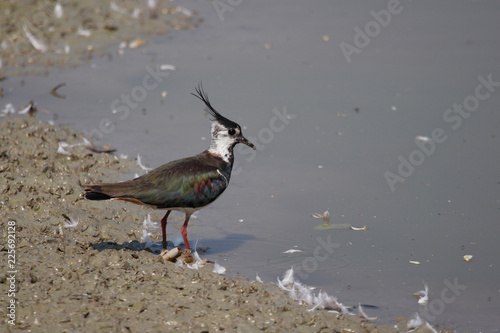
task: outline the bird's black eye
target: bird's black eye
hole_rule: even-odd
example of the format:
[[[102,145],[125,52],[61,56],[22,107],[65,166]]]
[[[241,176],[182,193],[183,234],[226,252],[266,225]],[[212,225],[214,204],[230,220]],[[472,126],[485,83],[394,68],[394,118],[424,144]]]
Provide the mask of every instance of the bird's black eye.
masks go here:
[[[233,136],[234,134],[235,136],[236,130],[234,128],[230,128],[228,131],[229,135]]]

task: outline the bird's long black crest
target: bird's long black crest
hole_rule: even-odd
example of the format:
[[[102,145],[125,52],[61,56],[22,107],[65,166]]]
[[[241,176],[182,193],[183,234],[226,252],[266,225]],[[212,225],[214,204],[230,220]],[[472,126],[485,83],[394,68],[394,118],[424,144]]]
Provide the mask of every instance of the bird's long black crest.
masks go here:
[[[237,126],[237,124],[230,120],[224,117],[217,111],[213,108],[209,100],[208,96],[204,91],[203,86],[201,81],[198,86],[199,87],[195,87],[196,93],[191,93],[191,94],[199,99],[204,102],[206,106],[205,111],[206,111],[216,120],[232,127]]]

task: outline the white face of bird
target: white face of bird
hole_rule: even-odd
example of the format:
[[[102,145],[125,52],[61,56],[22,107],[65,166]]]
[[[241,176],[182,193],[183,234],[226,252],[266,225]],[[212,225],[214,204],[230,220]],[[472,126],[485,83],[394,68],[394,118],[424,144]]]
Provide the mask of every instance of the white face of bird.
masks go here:
[[[234,146],[237,142],[237,134],[241,133],[241,131],[237,129],[233,128],[228,128],[217,122],[212,122],[211,139],[210,152],[216,155],[220,156],[227,162],[229,162],[230,157],[232,154],[232,150]]]
[[[242,135],[240,126],[235,123],[234,122],[234,126],[227,127],[219,122],[215,121],[212,122],[211,135],[211,143],[209,151],[214,154],[222,157],[224,161],[229,162],[233,152],[233,147],[238,143],[242,143],[247,145],[255,149],[254,145],[249,141]]]

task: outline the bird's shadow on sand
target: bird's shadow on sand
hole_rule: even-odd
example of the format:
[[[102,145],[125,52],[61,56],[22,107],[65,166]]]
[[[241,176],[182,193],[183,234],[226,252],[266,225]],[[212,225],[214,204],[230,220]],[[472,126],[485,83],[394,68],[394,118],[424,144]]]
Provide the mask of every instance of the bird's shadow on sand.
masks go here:
[[[225,238],[221,239],[205,239],[197,241],[191,241],[190,244],[192,248],[200,249],[204,252],[213,254],[222,253],[234,250],[241,246],[242,243],[246,241],[255,239],[255,236],[247,234],[240,234],[234,233],[232,234],[227,234]],[[133,241],[120,244],[115,242],[106,241],[98,243],[90,244],[92,248],[99,251],[108,250],[119,250],[126,249],[139,252],[140,251],[146,251],[158,255],[162,249],[161,242],[140,242],[137,240],[133,240]],[[176,246],[170,241],[168,241],[168,250]]]
[[[115,242],[106,241],[98,243],[90,244],[92,248],[99,251],[108,250],[119,250],[126,249],[139,252],[140,251],[146,251],[150,252],[154,254],[159,254],[161,250],[161,243],[145,243],[147,242],[142,243],[134,239],[133,241],[120,244]],[[173,246],[169,241],[169,248]],[[156,249],[158,246],[158,250]]]

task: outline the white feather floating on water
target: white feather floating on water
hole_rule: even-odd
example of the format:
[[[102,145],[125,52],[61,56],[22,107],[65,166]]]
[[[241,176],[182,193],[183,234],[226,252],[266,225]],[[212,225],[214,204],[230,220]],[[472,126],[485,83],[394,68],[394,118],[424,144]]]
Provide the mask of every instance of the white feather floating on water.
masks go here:
[[[362,226],[364,227],[357,227],[351,226],[350,229],[356,231],[366,231],[367,229],[366,225]]]
[[[137,160],[137,165],[142,169],[147,172],[148,172],[153,169],[148,167],[147,167],[142,163],[140,155],[138,153]]]
[[[322,219],[326,225],[330,223],[330,213],[328,209],[322,214],[318,213],[312,213],[311,216],[315,218]]]
[[[290,249],[283,252],[285,254],[299,253],[304,252],[303,250],[295,249]]]
[[[417,329],[423,326],[425,326],[433,333],[437,333],[439,332],[426,321],[421,318],[418,313],[415,313],[414,317],[407,322],[407,326],[408,332],[412,332]]]
[[[27,114],[29,111],[34,105],[35,104],[31,104],[31,103],[23,109],[19,111],[18,110],[18,114]]]
[[[364,311],[360,303],[358,307],[359,315],[365,319],[369,320],[370,321],[376,320],[379,318],[377,317],[369,317]]]
[[[313,293],[314,288],[308,286],[299,282],[295,281],[293,267],[290,270],[286,271],[281,280],[277,278],[279,287],[288,292],[291,298],[305,304],[312,306],[311,311],[318,309],[324,309],[345,314],[350,314],[349,310],[346,306],[339,302],[336,297],[329,295],[323,291],[319,291],[317,295]]]
[[[421,290],[413,294],[418,300],[418,304],[422,305],[423,306],[427,306],[427,304],[429,300],[429,295],[428,297],[429,291],[428,285],[424,282],[423,281],[424,286],[424,290]]]
[[[423,136],[416,136],[415,139],[415,141],[426,142],[428,142],[432,141],[429,137]]]
[[[288,286],[292,285],[295,283],[294,279],[294,275],[293,266],[292,268],[287,271],[286,271],[281,280],[280,281],[278,277],[278,283],[281,289],[288,290],[289,290],[289,287],[285,287]]]
[[[176,70],[176,67],[173,65],[167,64],[163,64],[161,65],[160,66],[160,70],[164,71],[169,70]]]

